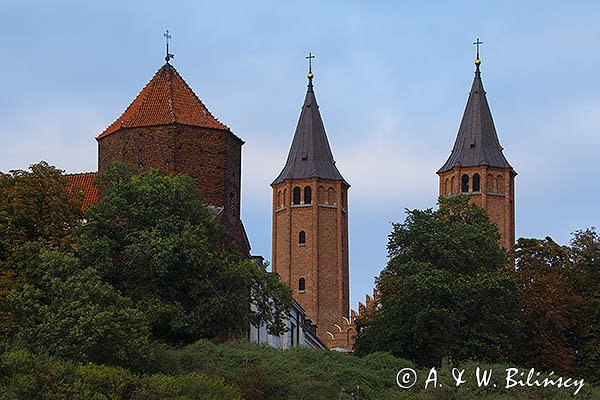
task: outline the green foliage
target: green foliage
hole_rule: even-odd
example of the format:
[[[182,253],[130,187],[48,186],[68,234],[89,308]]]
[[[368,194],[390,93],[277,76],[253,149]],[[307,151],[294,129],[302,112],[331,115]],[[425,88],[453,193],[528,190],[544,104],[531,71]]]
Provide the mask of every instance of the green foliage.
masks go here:
[[[7,307],[9,294],[18,289],[20,284],[34,281],[40,276],[39,271],[34,271],[28,263],[24,262],[30,249],[35,251],[41,247],[60,249],[69,248],[70,239],[81,218],[81,205],[82,197],[68,192],[66,188],[66,181],[61,171],[43,162],[39,163],[31,165],[28,171],[15,170],[5,174],[0,172],[0,343],[4,343],[17,328],[17,316]]]
[[[118,294],[109,284],[102,282],[97,271],[91,268],[81,266],[78,259],[71,255],[55,251],[41,250],[31,259],[38,258],[33,262],[43,273],[36,282],[24,283],[7,298],[8,305],[19,320],[19,326],[14,333],[12,339],[12,347],[28,349],[36,353],[46,353],[78,361],[87,361],[136,367],[144,365],[149,357],[148,326],[143,314],[134,308],[130,300]]]
[[[516,283],[508,272],[505,253],[498,245],[500,237],[497,228],[488,218],[484,210],[468,202],[465,196],[440,199],[440,210],[408,210],[404,224],[394,224],[388,245],[390,261],[377,280],[381,306],[368,321],[362,321],[355,349],[362,354],[377,351],[388,351],[398,356],[412,359],[422,365],[438,365],[444,356],[458,361],[471,358],[492,361],[504,358],[518,332],[518,316],[520,296]]]
[[[572,267],[572,277],[577,293],[583,297],[581,312],[577,320],[577,333],[574,343],[578,355],[576,362],[578,372],[595,383],[600,383],[600,337],[600,235],[593,228],[575,232],[571,245],[569,256]]]
[[[19,351],[4,354],[0,361],[0,399],[77,400],[159,400],[238,400],[241,396],[236,388],[224,384],[221,380],[208,378],[199,374],[189,374],[177,376],[155,375],[136,376],[126,369],[92,364],[81,364],[65,361],[60,361],[44,356],[35,356],[25,351]]]
[[[467,382],[456,389],[450,370],[439,371],[439,378],[444,387],[424,390],[424,383],[429,370],[416,368],[411,362],[382,352],[368,354],[363,357],[349,356],[334,352],[302,348],[296,348],[283,351],[239,341],[218,345],[204,340],[179,350],[167,349],[159,354],[157,365],[161,371],[175,375],[199,373],[215,378],[222,378],[227,383],[240,387],[245,399],[294,400],[321,400],[338,399],[342,388],[360,387],[361,400],[432,399],[485,400],[490,399],[505,400],[538,399],[572,399],[573,388],[504,388],[504,371],[510,365],[467,362],[455,366],[466,369],[465,376]],[[417,385],[410,389],[400,389],[396,383],[396,374],[405,367],[415,368],[419,377]],[[497,387],[478,388],[474,376],[477,366],[483,369],[493,369]],[[600,391],[586,384],[576,398],[591,399],[600,398]],[[347,395],[340,399],[351,399]]]
[[[7,258],[14,249],[24,243],[40,240],[49,245],[54,247],[66,244],[74,228],[78,226],[81,216],[81,207],[82,197],[69,193],[66,189],[66,181],[61,171],[49,165],[45,161],[31,165],[28,171],[18,170],[11,171],[7,174],[0,173],[0,233],[0,260]]]
[[[291,305],[291,294],[275,275],[268,273],[253,262],[242,260],[236,252],[222,248],[223,234],[213,222],[210,212],[202,202],[194,180],[184,175],[163,175],[153,169],[136,175],[127,165],[114,164],[97,180],[104,193],[103,201],[88,211],[78,240],[79,254],[84,264],[92,266],[102,274],[102,278],[134,301],[135,306],[142,311],[149,321],[154,337],[168,343],[190,343],[200,338],[228,338],[243,335],[251,324],[267,323],[270,332],[279,333],[284,329],[282,320]],[[254,310],[249,307],[251,298],[256,299]]]
[[[565,374],[575,374],[574,366],[576,351],[572,344],[573,336],[583,299],[575,290],[568,261],[570,248],[556,244],[550,237],[543,240],[533,239],[519,239],[515,247],[515,276],[523,292],[523,309],[521,315],[524,336],[515,344],[515,361],[521,364]]]

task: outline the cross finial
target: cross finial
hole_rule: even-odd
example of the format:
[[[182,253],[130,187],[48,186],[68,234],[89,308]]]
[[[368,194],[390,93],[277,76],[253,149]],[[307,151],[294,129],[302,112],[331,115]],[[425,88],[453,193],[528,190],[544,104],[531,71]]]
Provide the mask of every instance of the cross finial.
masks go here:
[[[309,79],[312,79],[313,76],[312,71],[312,59],[316,58],[315,57],[310,51],[308,55],[304,58],[308,59],[309,66],[309,70],[308,75]]]
[[[478,37],[476,41],[476,42],[473,43],[473,45],[476,45],[476,59],[479,60],[479,55],[480,45],[484,43],[483,42],[482,43]]]
[[[166,55],[165,60],[168,64],[170,59],[174,58],[174,54],[169,53],[169,40],[173,37],[169,34],[169,30],[165,30],[167,31],[162,35],[165,37],[166,43]]]

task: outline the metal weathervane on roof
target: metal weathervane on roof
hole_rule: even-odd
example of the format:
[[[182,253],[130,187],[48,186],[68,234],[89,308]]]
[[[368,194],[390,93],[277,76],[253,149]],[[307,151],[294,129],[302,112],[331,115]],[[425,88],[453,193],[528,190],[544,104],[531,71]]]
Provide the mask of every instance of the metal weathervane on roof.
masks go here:
[[[169,34],[169,30],[165,30],[167,31],[162,35],[165,37],[166,43],[166,55],[165,60],[168,64],[170,59],[174,58],[174,54],[169,53],[169,40],[173,37]]]

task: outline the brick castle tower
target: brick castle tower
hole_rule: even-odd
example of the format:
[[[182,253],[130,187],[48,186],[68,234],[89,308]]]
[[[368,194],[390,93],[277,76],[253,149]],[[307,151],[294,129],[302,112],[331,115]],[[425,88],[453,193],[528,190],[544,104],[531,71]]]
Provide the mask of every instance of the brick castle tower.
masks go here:
[[[242,255],[249,256],[250,246],[240,218],[241,163],[241,149],[244,142],[213,116],[170,63],[168,54],[166,62],[128,107],[123,114],[98,136],[98,169],[101,174],[112,161],[123,161],[140,170],[154,168],[166,173],[184,173],[196,179],[204,201],[210,205],[216,220],[223,225],[228,238],[236,244]]]
[[[348,211],[347,204],[347,192],[350,186],[338,171],[330,148],[313,89],[313,73],[309,70],[307,92],[285,166],[271,185],[273,192],[273,236],[272,251],[273,269],[291,289],[294,297],[306,311],[307,316],[316,325],[318,337],[330,347],[338,345],[334,340],[334,333],[342,331],[343,320],[349,321]]]
[[[446,162],[437,173],[440,179],[439,190],[440,196],[449,196],[461,193],[469,195],[474,202],[486,210],[490,219],[498,225],[502,237],[500,244],[507,249],[512,248],[515,242],[515,225],[514,180],[516,173],[503,154],[503,149],[499,142],[481,78],[480,67],[479,50],[477,50],[476,67],[475,75],[465,110],[451,154]],[[478,47],[481,43],[478,38],[476,43]]]

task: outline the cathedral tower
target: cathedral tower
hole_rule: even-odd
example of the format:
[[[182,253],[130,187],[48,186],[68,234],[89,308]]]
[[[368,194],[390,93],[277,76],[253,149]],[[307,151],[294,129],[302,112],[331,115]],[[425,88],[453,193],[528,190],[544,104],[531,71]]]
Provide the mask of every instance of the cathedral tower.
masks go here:
[[[465,110],[451,154],[446,162],[437,173],[440,177],[439,192],[440,196],[448,196],[462,193],[470,196],[475,203],[486,210],[490,219],[498,225],[502,237],[500,244],[507,249],[512,248],[515,242],[514,193],[514,179],[517,174],[507,160],[503,154],[503,149],[499,142],[481,78],[479,53],[478,49],[475,62],[476,68],[475,75]],[[475,44],[480,45],[479,38]]]
[[[292,290],[294,297],[306,311],[307,315],[316,325],[319,338],[327,344],[331,344],[332,335],[326,332],[337,332],[344,318],[349,318],[348,218],[347,193],[350,186],[338,171],[330,148],[313,89],[313,73],[308,73],[308,89],[285,166],[271,185],[273,190],[273,236],[272,251],[273,269]]]

